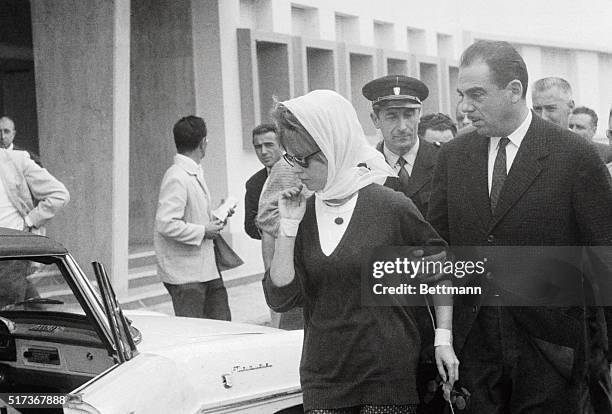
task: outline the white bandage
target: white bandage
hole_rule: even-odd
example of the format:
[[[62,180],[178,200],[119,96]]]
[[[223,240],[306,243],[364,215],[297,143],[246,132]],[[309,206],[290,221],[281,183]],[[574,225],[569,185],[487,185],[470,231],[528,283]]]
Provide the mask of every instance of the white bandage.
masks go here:
[[[440,329],[435,329],[434,347],[443,345],[447,345],[450,346],[451,344],[452,334],[451,330],[439,328]]]
[[[296,237],[301,220],[284,218],[281,218],[279,228],[279,236],[292,237]]]

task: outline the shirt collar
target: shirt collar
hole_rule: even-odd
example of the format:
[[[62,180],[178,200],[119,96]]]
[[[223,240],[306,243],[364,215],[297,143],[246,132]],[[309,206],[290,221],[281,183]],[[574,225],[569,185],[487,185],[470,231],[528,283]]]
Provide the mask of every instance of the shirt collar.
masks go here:
[[[531,111],[527,111],[527,116],[517,129],[507,136],[508,138],[512,144],[514,144],[518,148],[521,144],[528,130],[532,120],[532,115]]]
[[[414,165],[420,145],[420,138],[417,138],[415,145],[407,152],[402,156],[406,161],[410,165]],[[385,158],[390,166],[395,166],[399,159],[399,155],[396,154],[389,150],[387,146],[383,144],[383,150]]]
[[[198,175],[202,171],[201,166],[192,159],[191,158],[181,154],[176,154],[174,158],[174,162],[181,167],[191,175]]]

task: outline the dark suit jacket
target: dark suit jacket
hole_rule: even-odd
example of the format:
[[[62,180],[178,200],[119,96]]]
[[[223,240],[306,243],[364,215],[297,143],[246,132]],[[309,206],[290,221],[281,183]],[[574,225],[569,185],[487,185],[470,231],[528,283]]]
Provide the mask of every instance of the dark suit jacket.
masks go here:
[[[596,148],[599,154],[602,159],[606,164],[612,162],[612,146],[610,145],[605,144],[597,142],[593,142],[593,144]]]
[[[434,170],[436,164],[439,147],[427,141],[420,139],[419,147],[408,186],[405,187],[400,185],[398,188],[391,187],[395,190],[401,191],[413,201],[423,216],[426,216],[432,187],[432,181]],[[380,151],[384,155],[383,147],[384,141],[377,143],[376,149]]]
[[[595,148],[571,132],[543,120],[534,114],[532,122],[517,154],[503,187],[495,214],[490,211],[487,171],[489,138],[480,136],[472,129],[445,144],[440,151],[433,183],[428,219],[441,236],[452,246],[578,246],[583,245],[606,246],[612,244],[612,185],[610,177]],[[581,315],[586,313],[576,309],[531,307],[527,308],[508,308],[518,322],[528,333],[552,344],[574,349],[583,371],[587,322]],[[454,326],[455,350],[460,351],[480,308],[481,297],[467,304],[460,295],[455,301]],[[600,332],[605,332],[605,327],[599,325]]]
[[[246,183],[245,206],[245,216],[244,227],[246,232],[251,238],[259,240],[261,239],[260,233],[255,223],[258,211],[258,205],[260,196],[264,185],[268,175],[266,167],[251,176]]]

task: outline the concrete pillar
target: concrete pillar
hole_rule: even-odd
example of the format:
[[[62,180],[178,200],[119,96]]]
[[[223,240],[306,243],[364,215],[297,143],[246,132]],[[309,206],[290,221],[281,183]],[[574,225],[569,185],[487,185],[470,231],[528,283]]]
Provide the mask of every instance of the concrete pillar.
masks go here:
[[[132,20],[131,40],[132,44],[131,64],[130,155],[130,245],[152,245],[154,220],[161,181],[166,169],[172,164],[176,149],[172,135],[172,127],[179,118],[193,114],[206,117],[204,113],[196,113],[194,89],[193,47],[191,17],[191,0],[131,0]]]
[[[358,24],[359,38],[359,44],[367,46],[375,46],[374,35],[374,22],[372,18],[364,16],[359,16],[357,20]],[[347,41],[347,43],[357,43],[355,42]]]
[[[272,20],[271,31],[278,33],[291,34],[291,3],[285,0],[269,0],[270,14],[271,12]]]
[[[336,39],[335,16],[334,10],[328,7],[322,6],[319,10],[319,22],[320,38],[324,40],[335,41]]]
[[[68,207],[50,222],[49,235],[64,242],[88,274],[92,274],[90,261],[99,260],[105,264],[117,293],[121,297],[127,293],[127,278],[129,159],[129,27],[130,21],[129,0],[90,0],[86,2],[75,0],[32,0],[31,5],[40,151],[46,167],[69,188],[72,200]]]
[[[206,157],[203,161],[203,166],[208,186],[212,194],[214,207],[218,204],[221,198],[227,198],[228,192],[227,140],[236,140],[241,143],[242,139],[240,135],[227,136],[225,130],[225,110],[223,88],[224,83],[222,59],[219,7],[218,0],[191,0],[193,52],[194,94],[196,112],[204,116],[207,121],[209,141]],[[235,30],[233,43],[235,52],[236,36]],[[226,108],[230,110],[240,110],[237,108]]]

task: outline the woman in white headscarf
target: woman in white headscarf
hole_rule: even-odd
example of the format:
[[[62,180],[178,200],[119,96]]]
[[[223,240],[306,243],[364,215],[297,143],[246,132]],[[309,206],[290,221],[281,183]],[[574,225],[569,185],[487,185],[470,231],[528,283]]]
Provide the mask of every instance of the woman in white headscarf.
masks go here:
[[[304,310],[304,344],[300,370],[305,412],[314,414],[331,413],[388,414],[417,412],[416,376],[420,345],[420,337],[412,312],[401,306],[363,306],[361,295],[361,265],[374,247],[406,245],[444,245],[437,233],[422,217],[412,202],[402,194],[381,185],[394,173],[381,154],[368,144],[353,107],[347,100],[333,91],[317,90],[300,97],[277,104],[272,114],[278,126],[286,161],[293,166],[303,185],[316,195],[306,200],[300,187],[284,191],[279,198],[280,227],[271,266],[264,280],[266,299],[272,309],[282,312],[301,305]],[[447,305],[436,315],[442,338],[437,338],[436,358],[442,378],[452,383],[458,375],[458,363],[450,342],[452,309]]]

